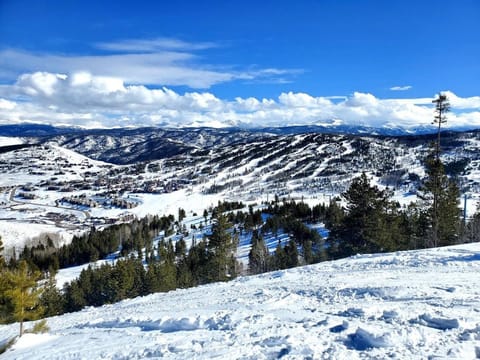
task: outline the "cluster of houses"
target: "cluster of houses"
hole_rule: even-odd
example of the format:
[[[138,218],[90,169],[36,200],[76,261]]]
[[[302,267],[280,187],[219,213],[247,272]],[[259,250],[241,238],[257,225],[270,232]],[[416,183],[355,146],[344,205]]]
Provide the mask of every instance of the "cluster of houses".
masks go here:
[[[103,198],[104,197],[97,197],[95,199],[84,194],[67,197],[63,197],[56,203],[69,204],[77,206],[90,208],[105,207],[114,207],[124,209],[131,209],[138,206],[138,202],[131,199],[116,196]]]
[[[84,195],[79,195],[68,197],[64,197],[60,199],[59,203],[61,203],[65,204],[65,203],[83,207],[94,208],[98,207],[101,205],[99,203],[83,194]]]

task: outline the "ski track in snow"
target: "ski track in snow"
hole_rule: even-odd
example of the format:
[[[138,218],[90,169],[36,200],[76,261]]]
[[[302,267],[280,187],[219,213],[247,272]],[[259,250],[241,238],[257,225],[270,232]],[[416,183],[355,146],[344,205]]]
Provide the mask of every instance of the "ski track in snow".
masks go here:
[[[248,277],[242,277],[228,283],[213,284],[151,295],[48,319],[50,330],[47,334],[23,336],[12,349],[1,355],[1,359],[135,359],[156,358],[179,359],[385,359],[474,359],[480,357],[480,243],[443,248],[384,254],[359,255],[346,259]],[[18,330],[18,324],[0,326],[0,343],[14,336]]]

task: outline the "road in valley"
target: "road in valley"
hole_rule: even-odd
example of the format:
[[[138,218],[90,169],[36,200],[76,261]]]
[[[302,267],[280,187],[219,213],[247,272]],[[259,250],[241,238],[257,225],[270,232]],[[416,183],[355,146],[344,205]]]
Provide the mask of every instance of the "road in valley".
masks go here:
[[[25,205],[32,205],[40,207],[50,208],[57,209],[62,209],[82,214],[88,220],[91,216],[89,212],[84,210],[80,210],[72,208],[56,205],[57,206],[43,204],[34,202],[24,201],[19,201],[14,199],[16,191],[17,191],[18,187],[13,187],[10,193],[9,197],[9,201],[13,203]]]

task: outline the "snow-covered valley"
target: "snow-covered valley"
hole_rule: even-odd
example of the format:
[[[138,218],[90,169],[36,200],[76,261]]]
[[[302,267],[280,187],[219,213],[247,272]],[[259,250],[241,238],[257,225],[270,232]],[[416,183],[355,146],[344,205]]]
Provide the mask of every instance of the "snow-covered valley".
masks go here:
[[[272,201],[275,197],[302,200],[311,204],[327,203],[347,189],[352,179],[365,171],[374,184],[393,190],[396,199],[403,205],[415,201],[418,188],[425,173],[422,161],[429,149],[429,137],[412,137],[406,138],[340,135],[311,133],[280,135],[253,132],[206,129],[170,130],[137,129],[87,134],[82,133],[58,136],[39,144],[40,139],[33,138],[24,147],[0,153],[0,232],[9,256],[15,246],[19,252],[25,243],[37,243],[38,235],[51,237],[59,243],[69,242],[74,234],[87,230],[91,227],[153,214],[165,215],[177,214],[179,208],[185,209],[188,215],[199,214],[219,201],[241,201],[248,204]],[[467,217],[475,212],[480,191],[479,133],[475,132],[445,134],[442,157],[451,175],[457,177],[460,188],[467,201]],[[98,160],[116,160],[117,164],[103,162]]]
[[[48,319],[49,331],[45,334],[26,334],[12,348],[0,357],[4,359],[141,359],[145,358],[198,359],[220,358],[225,359],[384,359],[474,359],[480,356],[480,245],[476,243],[451,247],[383,254],[360,255],[340,260],[248,277],[242,277],[227,283],[219,283],[151,295]],[[1,342],[18,333],[18,323],[0,327]]]

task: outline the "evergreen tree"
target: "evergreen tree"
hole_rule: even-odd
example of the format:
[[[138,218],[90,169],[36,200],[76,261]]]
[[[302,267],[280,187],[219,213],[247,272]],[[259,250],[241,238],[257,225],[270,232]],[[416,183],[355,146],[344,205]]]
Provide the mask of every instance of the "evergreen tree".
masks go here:
[[[212,266],[209,262],[211,258],[210,252],[209,252],[206,240],[202,240],[197,244],[194,242],[189,250],[186,260],[188,265],[189,271],[192,277],[192,286],[206,283],[210,281],[210,275]]]
[[[37,281],[40,279],[41,273],[37,271],[30,271],[26,262],[21,260],[17,269],[11,270],[6,273],[7,280],[10,286],[5,291],[5,295],[11,302],[13,309],[12,318],[20,323],[20,327],[19,336],[22,336],[24,332],[24,321],[29,320],[35,320],[39,318],[43,315],[43,309],[40,305],[40,296],[43,290],[37,286]]]
[[[6,266],[2,266],[4,267],[0,267],[0,324],[9,323],[13,321],[12,315],[13,311],[13,305],[6,293],[7,290],[11,289],[12,284],[7,276],[8,270]]]
[[[170,291],[175,289],[177,285],[177,271],[176,266],[172,258],[168,258],[167,260],[162,263],[158,265],[158,275],[160,279],[160,287],[159,291],[164,292]]]
[[[426,166],[427,178],[421,190],[420,198],[426,203],[427,209],[426,214],[428,223],[428,227],[425,247],[433,247],[449,245],[457,243],[459,238],[460,226],[459,190],[455,183],[446,176],[442,161],[436,158],[435,154],[431,154],[426,161]]]
[[[282,246],[280,241],[279,240],[277,246],[271,261],[272,263],[271,268],[275,270],[283,269],[287,268],[287,256],[285,250]]]
[[[229,232],[231,225],[228,221],[225,215],[221,214],[216,217],[215,222],[212,227],[212,233],[209,237],[208,242],[208,248],[211,265],[210,271],[208,276],[210,281],[225,281],[230,279],[236,277],[236,261],[234,256],[238,243],[238,237],[233,235]]]
[[[251,274],[259,274],[268,271],[268,267],[269,253],[262,236],[258,232],[257,230],[254,230],[252,236],[252,242],[251,249],[249,253],[249,270]]]
[[[325,219],[326,213],[326,208],[324,204],[316,204],[312,209],[312,221],[317,222],[323,221]]]
[[[177,276],[176,283],[177,283],[177,287],[182,288],[187,288],[193,286],[194,282],[193,281],[193,277],[190,269],[188,265],[188,260],[186,256],[184,256],[178,261],[177,266],[176,272]]]
[[[74,280],[69,284],[65,286],[64,290],[66,302],[65,309],[68,312],[73,312],[78,311],[87,306],[87,301],[85,297],[85,294],[78,280]]]
[[[175,256],[178,258],[182,258],[186,256],[187,246],[185,241],[183,237],[182,236],[175,244]]]
[[[45,287],[43,292],[40,298],[40,303],[44,310],[44,316],[49,317],[63,314],[65,311],[65,298],[57,287],[56,285],[55,276],[50,276]]]
[[[476,212],[470,221],[466,224],[465,235],[465,242],[479,242],[480,240],[480,207],[479,209],[478,207]]]
[[[326,210],[325,219],[325,225],[328,229],[332,229],[340,225],[342,221],[345,214],[344,213],[343,209],[337,203],[337,201],[330,201],[330,203]]]
[[[446,123],[446,114],[450,109],[450,105],[447,96],[443,94],[439,94],[437,98],[432,101],[435,105],[435,114],[433,124],[436,124],[438,126],[437,131],[437,139],[435,149],[435,158],[438,162],[440,160],[440,156],[441,146],[440,142],[441,136],[441,126]]]
[[[297,246],[294,240],[290,239],[288,244],[284,247],[285,253],[285,261],[286,259],[285,266],[287,268],[291,268],[295,267],[299,265],[298,256],[298,251]]]
[[[423,248],[425,245],[425,239],[427,238],[428,228],[428,220],[427,211],[417,203],[410,203],[403,213],[404,221],[404,229],[406,236],[406,240],[405,249],[414,249]]]
[[[437,98],[432,101],[435,105],[435,114],[433,123],[438,125],[437,134],[437,140],[431,154],[427,157],[426,162],[427,179],[423,188],[423,200],[426,200],[428,204],[428,213],[429,226],[426,246],[431,246],[435,247],[453,244],[458,241],[460,228],[459,190],[455,183],[447,177],[443,164],[440,158],[441,144],[440,145],[441,125],[447,122],[445,114],[449,111],[450,107],[447,96],[443,94],[439,94]]]
[[[381,190],[376,186],[371,186],[366,174],[362,173],[360,177],[353,179],[351,185],[347,191],[342,195],[347,202],[347,210],[346,214],[338,225],[331,230],[330,237],[330,242],[332,255],[336,257],[348,256],[355,253],[367,253],[390,250],[395,247],[392,237],[394,229],[390,228],[393,222],[389,220],[388,214],[392,212],[392,205],[389,201],[389,196],[386,190]],[[390,220],[394,220],[394,215],[391,215]]]
[[[183,208],[179,208],[178,211],[178,219],[179,223],[183,221],[183,220],[186,216],[186,213],[184,209]]]

